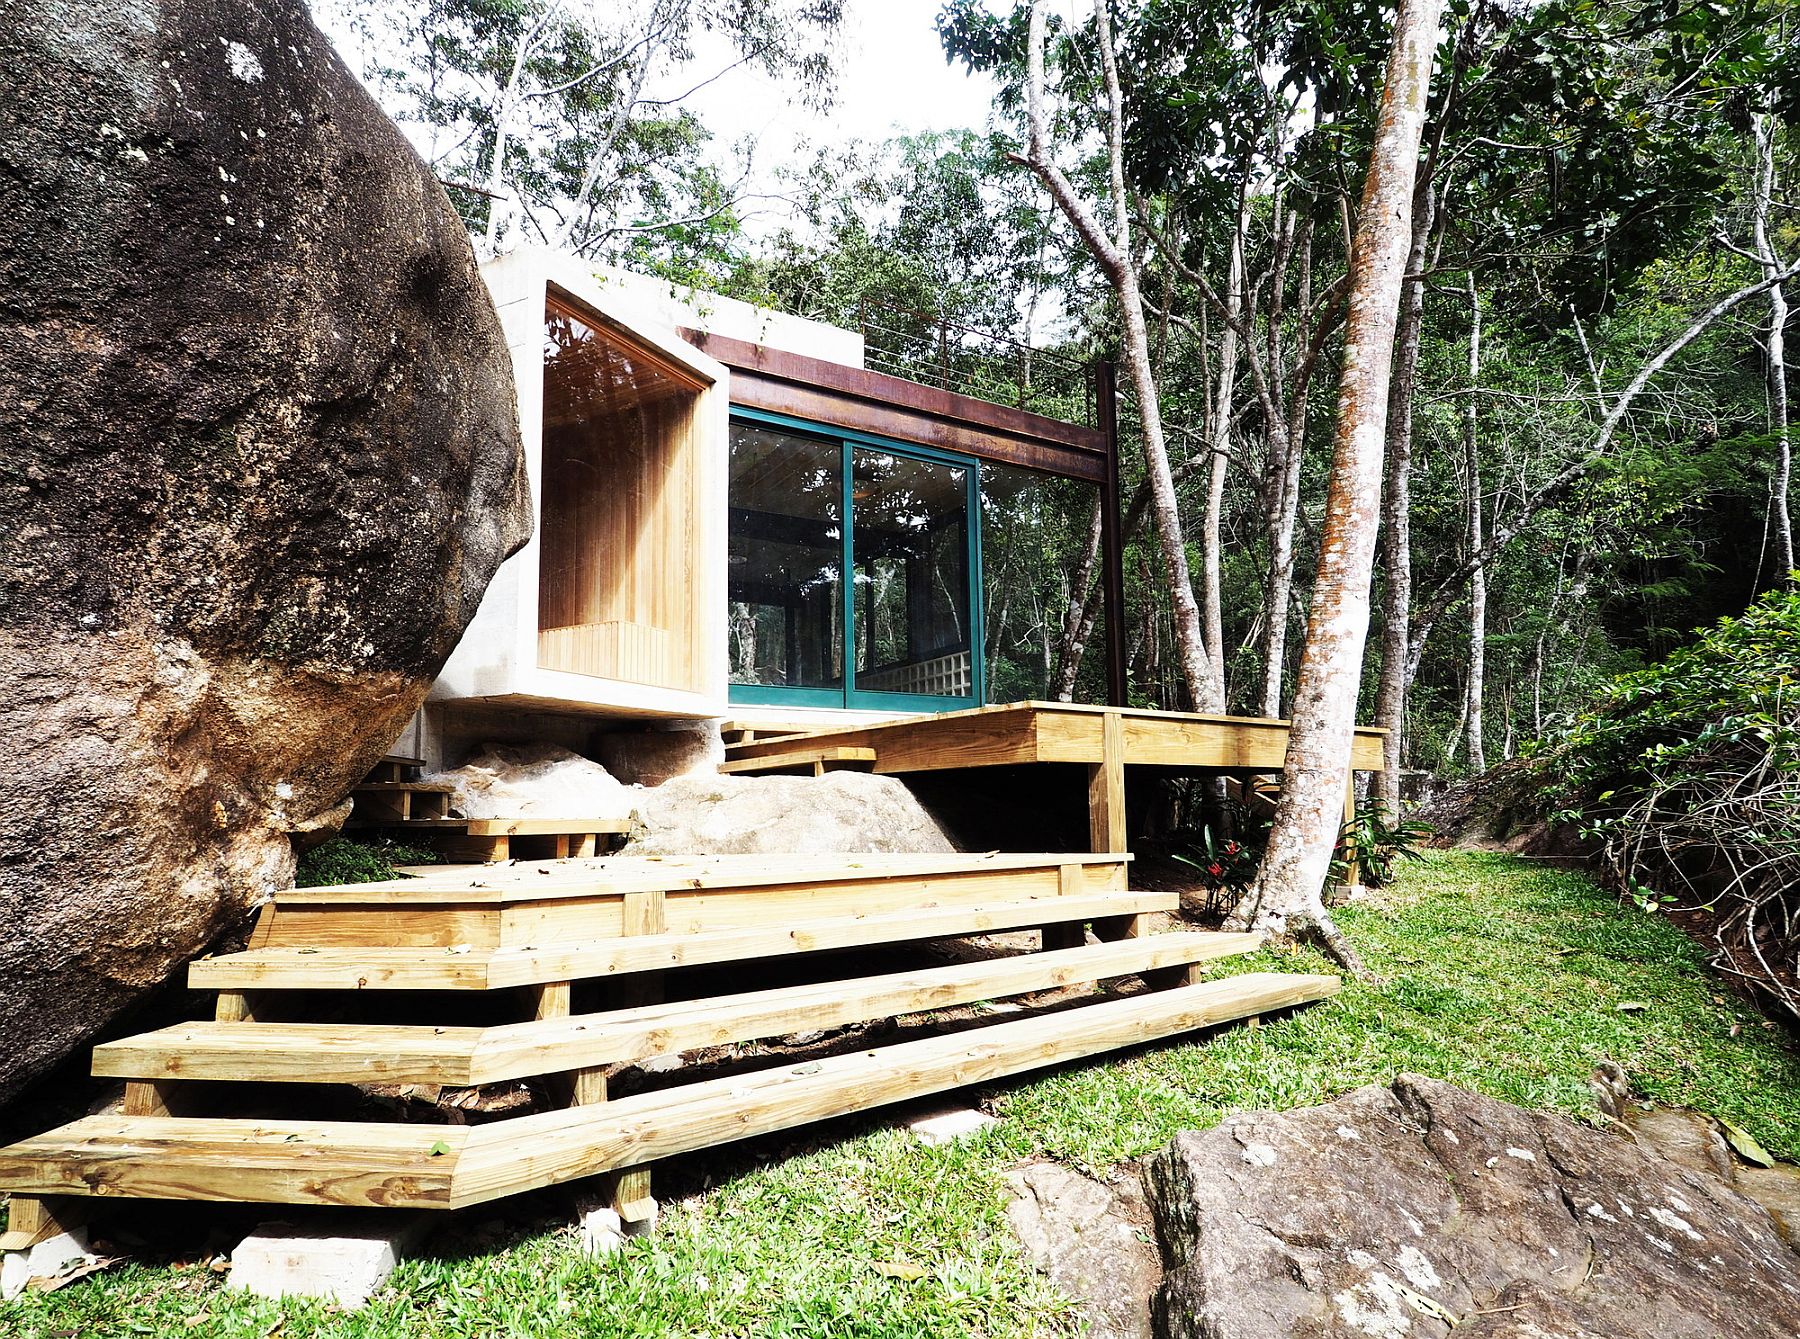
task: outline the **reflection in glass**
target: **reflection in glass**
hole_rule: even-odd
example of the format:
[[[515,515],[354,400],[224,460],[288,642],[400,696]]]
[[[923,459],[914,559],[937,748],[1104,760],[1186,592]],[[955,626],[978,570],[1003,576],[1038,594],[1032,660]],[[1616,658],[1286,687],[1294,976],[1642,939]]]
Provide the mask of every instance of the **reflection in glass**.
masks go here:
[[[842,687],[842,521],[841,448],[839,443],[737,421],[731,428],[729,499],[729,642],[731,683],[827,689]]]
[[[853,553],[855,564],[855,686],[856,690],[952,697],[972,697],[971,623],[966,469],[857,447],[853,453]]]
[[[1096,484],[984,461],[981,471],[983,613],[986,698],[992,703],[1056,697],[1068,662],[1071,587],[1082,564],[1100,491]],[[1104,615],[1097,611],[1072,687],[1072,701],[1097,704],[1106,702]]]

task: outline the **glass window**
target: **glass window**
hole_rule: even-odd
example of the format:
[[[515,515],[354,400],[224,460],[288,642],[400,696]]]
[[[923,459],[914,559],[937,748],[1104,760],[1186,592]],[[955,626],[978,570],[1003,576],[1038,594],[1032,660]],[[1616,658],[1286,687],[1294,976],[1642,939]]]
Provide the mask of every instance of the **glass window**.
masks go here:
[[[858,447],[852,453],[853,554],[855,563],[855,689],[865,691],[965,698],[972,696],[971,602],[966,468]]]
[[[1096,484],[984,461],[981,471],[983,621],[986,697],[989,702],[1055,698],[1065,681],[1071,653],[1069,627],[1072,587],[1086,557],[1101,492]],[[1072,701],[1101,704],[1107,700],[1104,615],[1099,611],[1099,555],[1093,555],[1094,624],[1085,637],[1072,688]]]
[[[842,583],[843,554],[841,444],[746,422],[733,422],[731,433],[729,497],[729,644],[732,684],[842,690]]]

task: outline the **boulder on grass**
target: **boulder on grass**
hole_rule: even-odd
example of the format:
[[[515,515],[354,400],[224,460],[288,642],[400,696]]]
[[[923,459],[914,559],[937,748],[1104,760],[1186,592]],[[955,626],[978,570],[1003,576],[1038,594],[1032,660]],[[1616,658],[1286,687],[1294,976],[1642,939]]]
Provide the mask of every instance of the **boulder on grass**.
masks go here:
[[[460,221],[429,171],[341,64],[297,0],[169,0],[156,4],[64,0],[12,8],[0,39],[0,173],[12,184],[0,220],[0,721],[8,762],[0,772],[0,1101],[178,968],[292,874],[289,833],[339,803],[413,712],[474,611],[496,566],[528,537],[530,519],[507,348]]]
[[[841,770],[821,776],[692,776],[675,778],[642,793],[625,855],[823,854],[880,852],[947,853],[956,849],[932,816],[897,778]]]
[[[1404,1075],[1390,1088],[1366,1087],[1330,1104],[1282,1113],[1241,1115],[1206,1133],[1184,1133],[1146,1165],[1146,1184],[1169,1268],[1156,1302],[1160,1332],[1191,1339],[1506,1339],[1790,1339],[1800,1331],[1800,1258],[1780,1239],[1767,1212],[1715,1174],[1669,1161],[1628,1138],[1476,1095],[1439,1081]]]

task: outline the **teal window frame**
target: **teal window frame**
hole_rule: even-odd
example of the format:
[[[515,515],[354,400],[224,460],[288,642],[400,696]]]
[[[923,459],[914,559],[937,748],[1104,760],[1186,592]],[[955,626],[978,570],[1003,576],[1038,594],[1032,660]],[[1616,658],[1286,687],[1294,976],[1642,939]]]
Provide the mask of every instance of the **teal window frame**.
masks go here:
[[[735,705],[783,706],[929,713],[983,705],[986,701],[984,587],[981,559],[981,462],[975,457],[818,423],[775,412],[732,406],[730,421],[762,424],[839,445],[843,526],[842,635],[843,685],[838,689],[772,685],[728,685],[728,701]],[[855,451],[857,447],[963,470],[964,474],[967,556],[969,590],[970,694],[962,696],[885,692],[855,688],[856,600],[853,492]]]

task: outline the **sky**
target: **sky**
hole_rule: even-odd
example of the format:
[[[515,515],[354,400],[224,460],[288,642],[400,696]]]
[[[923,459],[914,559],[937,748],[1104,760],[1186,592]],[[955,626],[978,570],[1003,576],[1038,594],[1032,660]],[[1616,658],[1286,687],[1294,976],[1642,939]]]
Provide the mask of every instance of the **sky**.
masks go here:
[[[848,0],[842,61],[834,107],[823,118],[787,104],[781,89],[762,72],[738,71],[694,96],[689,105],[721,139],[740,133],[756,133],[769,154],[787,155],[802,136],[817,144],[886,138],[889,134],[985,127],[996,91],[992,80],[947,63],[933,25],[941,0]]]

